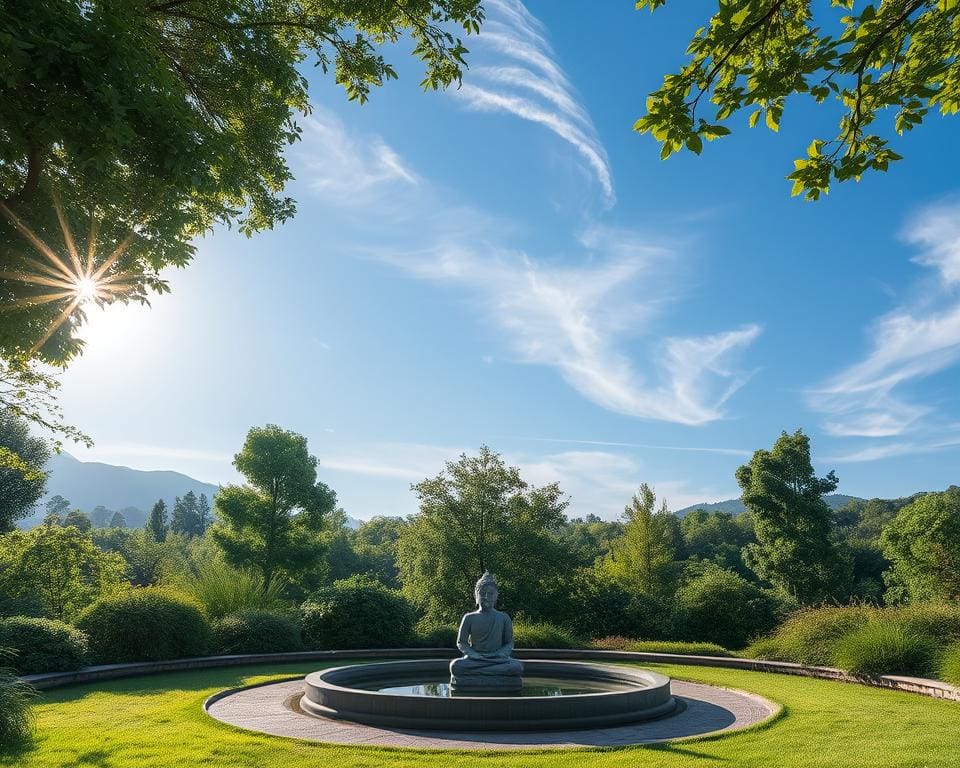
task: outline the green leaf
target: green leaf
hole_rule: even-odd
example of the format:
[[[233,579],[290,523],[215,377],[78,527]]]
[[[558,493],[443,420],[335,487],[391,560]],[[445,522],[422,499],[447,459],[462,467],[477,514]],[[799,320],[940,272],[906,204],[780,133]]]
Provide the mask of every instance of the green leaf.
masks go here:
[[[779,115],[775,108],[769,108],[765,114],[765,122],[767,127],[774,132],[779,132]]]
[[[686,140],[686,147],[691,151],[698,155],[702,153],[703,143],[699,134],[693,134]]]
[[[756,127],[760,115],[762,110],[757,110],[750,115],[748,122],[749,127],[752,128]]]

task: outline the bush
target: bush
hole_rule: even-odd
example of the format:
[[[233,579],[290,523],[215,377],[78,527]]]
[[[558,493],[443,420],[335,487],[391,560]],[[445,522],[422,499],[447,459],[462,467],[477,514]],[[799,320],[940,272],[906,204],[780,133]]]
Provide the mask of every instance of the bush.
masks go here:
[[[570,618],[563,623],[569,623],[574,631],[586,637],[625,636],[650,639],[663,639],[671,636],[673,630],[669,608],[659,599],[649,594],[632,592],[615,582],[598,578],[594,572],[586,572],[578,575],[573,587],[570,602]]]
[[[675,641],[639,640],[620,636],[613,636],[594,640],[590,647],[602,650],[620,650],[636,652],[729,657],[733,655],[726,649],[714,643],[681,642]]]
[[[585,643],[573,634],[566,630],[548,623],[531,623],[519,622],[514,625],[514,645],[518,648],[538,648],[542,649],[577,648],[584,647]]]
[[[196,656],[204,654],[209,647],[209,627],[198,604],[189,597],[167,589],[154,587],[133,589],[99,600],[83,611],[77,623],[78,627],[88,634],[92,658],[101,663],[148,661]]]
[[[742,648],[750,640],[775,628],[784,613],[784,601],[771,591],[760,588],[733,572],[714,567],[681,587],[676,596],[677,607],[675,621],[683,638],[687,640],[712,642],[728,648]]]
[[[229,615],[251,610],[272,610],[282,605],[282,595],[283,583],[275,578],[265,592],[263,576],[255,571],[232,568],[221,560],[212,558],[201,565],[196,575],[185,581],[182,586],[183,591],[195,598],[202,607],[209,620],[214,621]]]
[[[216,653],[229,654],[275,653],[301,650],[302,646],[299,626],[290,618],[273,612],[258,610],[247,610],[227,616],[212,624],[212,647]]]
[[[32,719],[30,709],[31,701],[35,693],[34,689],[8,670],[0,668],[0,752],[19,745],[28,740],[31,734]],[[0,648],[0,663],[5,663],[9,660],[6,653]]]
[[[865,606],[831,606],[818,608],[806,608],[795,613],[770,636],[748,647],[745,654],[752,657],[792,662],[808,665],[828,666],[833,663],[834,649],[839,640],[847,634],[867,624],[877,614],[878,609]]]
[[[420,647],[455,648],[458,631],[458,626],[454,624],[443,624],[424,619],[417,623],[414,629],[414,644]]]
[[[7,648],[15,652],[9,663],[19,675],[66,671],[81,668],[87,661],[88,639],[83,633],[63,622],[48,619],[17,616],[0,620],[0,647]]]
[[[882,620],[870,622],[846,634],[837,642],[833,655],[833,665],[850,673],[867,675],[900,674],[929,675],[938,649],[936,644],[930,637],[908,630],[894,622]]]
[[[309,649],[340,649],[405,646],[412,642],[415,616],[412,606],[400,593],[364,576],[356,576],[334,582],[331,587],[322,590],[300,607],[303,640]]]
[[[960,687],[960,641],[947,647],[943,655],[939,665],[939,673],[940,679],[955,686]]]

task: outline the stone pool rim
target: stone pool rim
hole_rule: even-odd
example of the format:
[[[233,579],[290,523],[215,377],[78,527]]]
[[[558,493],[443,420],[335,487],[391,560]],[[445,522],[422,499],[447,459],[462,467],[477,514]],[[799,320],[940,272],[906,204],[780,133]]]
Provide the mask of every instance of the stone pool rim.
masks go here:
[[[315,717],[336,719],[389,728],[470,731],[523,731],[568,730],[572,728],[601,728],[667,717],[678,712],[682,705],[671,694],[669,677],[650,670],[585,662],[536,659],[525,661],[525,676],[566,679],[572,682],[615,683],[618,688],[605,691],[557,696],[459,696],[448,698],[361,689],[353,686],[365,683],[439,677],[446,669],[449,660],[441,658],[348,665],[321,670],[308,674],[304,680],[304,694],[299,705],[302,712]]]

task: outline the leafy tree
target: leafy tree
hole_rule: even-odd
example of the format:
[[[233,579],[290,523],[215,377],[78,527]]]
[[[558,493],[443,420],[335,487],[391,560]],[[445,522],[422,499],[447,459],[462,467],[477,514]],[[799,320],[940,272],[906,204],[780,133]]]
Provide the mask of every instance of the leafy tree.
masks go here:
[[[70,502],[59,494],[52,497],[46,502],[45,507],[48,515],[54,515],[58,518],[62,518],[69,510],[70,506]]]
[[[884,0],[854,8],[855,0],[831,0],[830,5],[804,0],[718,0],[716,13],[695,34],[687,50],[689,61],[675,73],[665,76],[663,86],[647,98],[647,113],[634,126],[641,133],[650,133],[661,143],[663,159],[685,147],[698,155],[706,141],[731,133],[725,123],[734,115],[747,109],[751,128],[762,120],[771,131],[777,131],[789,96],[805,93],[819,104],[833,98],[841,106],[838,131],[833,138],[815,138],[787,178],[793,181],[793,193],[814,200],[828,191],[832,180],[847,181],[871,170],[885,171],[889,163],[902,158],[889,147],[890,128],[899,135],[920,124],[931,109],[952,116],[960,107],[960,4],[953,0]],[[637,7],[655,10],[668,0],[638,0]],[[883,115],[893,124],[881,129],[873,124]]]
[[[109,527],[112,528],[126,528],[126,521],[124,515],[118,511],[113,513],[112,518],[111,516]]]
[[[94,528],[105,528],[109,526],[109,522],[113,516],[114,512],[101,505],[98,505],[91,511],[90,516]]]
[[[48,615],[61,620],[74,618],[80,610],[99,596],[120,586],[126,571],[126,565],[122,557],[114,553],[105,553],[95,546],[89,535],[73,527],[39,526],[25,532],[16,531],[0,538],[0,548],[3,552],[3,566],[0,570],[0,592],[23,598],[35,598]]]
[[[89,517],[81,509],[73,509],[67,513],[63,519],[63,526],[71,526],[76,528],[82,532],[89,532],[92,528],[92,523]]]
[[[336,494],[316,478],[316,458],[309,455],[305,437],[274,425],[250,428],[242,450],[235,457],[233,464],[248,481],[248,485],[224,487],[214,498],[219,521],[211,529],[213,538],[222,549],[229,564],[235,567],[252,567],[261,571],[266,592],[277,573],[293,578],[316,562],[323,550],[318,535],[323,528],[324,516],[335,508]]]
[[[605,577],[629,590],[646,594],[662,596],[670,592],[674,576],[673,564],[677,554],[679,534],[677,518],[668,510],[665,499],[656,510],[656,497],[652,488],[644,482],[624,511],[624,534],[610,542],[610,554],[603,560],[600,569]]]
[[[0,282],[0,301],[23,301],[4,314],[0,326],[0,357],[66,362],[81,345],[71,330],[82,318],[82,280],[93,272],[98,300],[145,300],[149,291],[168,291],[159,271],[166,265],[185,265],[194,253],[196,237],[219,223],[237,223],[246,235],[268,228],[294,215],[294,202],[281,194],[291,176],[283,151],[301,135],[294,115],[310,111],[303,64],[310,58],[325,71],[331,69],[351,100],[365,101],[371,88],[398,76],[379,48],[410,35],[414,54],[425,63],[424,88],[442,88],[460,79],[466,49],[451,29],[478,33],[483,14],[479,0],[334,1],[248,0],[73,2],[41,0],[6,5],[0,22],[0,242],[14,250],[5,256],[6,275]],[[31,247],[22,233],[29,229],[50,247]],[[61,297],[42,302],[52,278]],[[40,258],[43,270],[25,259]]]
[[[392,589],[401,587],[396,560],[398,541],[408,523],[401,518],[376,516],[364,522],[351,534],[351,541],[357,562],[355,573],[371,578]]]
[[[813,603],[841,593],[849,582],[849,565],[832,538],[831,510],[822,497],[836,489],[839,481],[832,470],[823,478],[816,477],[811,463],[809,437],[799,429],[792,435],[783,432],[770,451],[757,449],[749,463],[736,470],[736,479],[743,492],[742,501],[753,518],[757,542],[744,548],[744,561],[759,577],[788,593],[802,603]]]
[[[418,496],[420,510],[401,531],[397,543],[397,561],[404,594],[432,620],[453,621],[470,607],[475,581],[487,568],[496,574],[504,607],[536,619],[545,602],[545,587],[569,569],[569,554],[558,541],[567,503],[556,483],[535,489],[522,480],[518,468],[506,466],[501,456],[484,445],[477,456],[461,455],[458,461],[446,462],[446,470],[411,487]]]
[[[178,496],[175,500],[170,528],[172,532],[182,534],[189,537],[202,535],[201,516],[196,495],[191,489],[182,498]]]
[[[211,523],[211,511],[209,502],[205,494],[201,493],[197,503],[197,515],[199,535],[203,535],[209,527]]]
[[[705,562],[712,562],[722,568],[732,570],[746,578],[752,578],[753,574],[743,562],[742,551],[745,546],[755,541],[752,518],[747,512],[736,516],[722,512],[708,512],[702,509],[697,509],[683,516],[680,522],[684,553],[689,558]]]
[[[44,495],[47,478],[43,468],[50,456],[50,449],[44,440],[31,436],[27,422],[11,409],[0,410],[0,533],[12,530],[16,521],[29,515],[37,501]]]
[[[905,597],[915,600],[942,598],[954,600],[960,599],[960,487],[952,486],[944,492],[927,494],[900,510],[896,517],[883,531],[881,538],[884,554],[892,563],[889,579],[893,598]]]
[[[168,531],[167,514],[167,508],[164,500],[160,499],[155,504],[152,509],[147,523],[147,527],[154,541],[163,542],[166,540]]]
[[[623,535],[623,523],[619,521],[607,521],[594,514],[589,514],[584,518],[577,518],[569,521],[565,524],[560,536],[562,542],[574,557],[578,566],[585,567],[591,567],[599,559],[607,555],[610,550],[611,542]]]

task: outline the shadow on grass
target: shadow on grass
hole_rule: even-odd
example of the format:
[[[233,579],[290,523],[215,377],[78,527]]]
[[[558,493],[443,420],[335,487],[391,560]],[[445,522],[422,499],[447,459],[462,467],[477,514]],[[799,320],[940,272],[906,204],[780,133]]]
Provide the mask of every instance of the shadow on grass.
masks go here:
[[[35,751],[37,747],[32,736],[19,739],[11,744],[6,744],[0,745],[0,765],[23,765],[25,756]]]
[[[652,751],[675,754],[688,759],[699,760],[707,760],[715,762],[729,762],[728,758],[719,757],[714,754],[708,754],[697,751],[681,744],[672,744],[667,742],[658,744],[644,745],[645,749]]]

